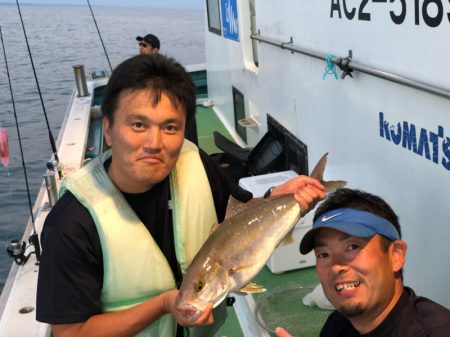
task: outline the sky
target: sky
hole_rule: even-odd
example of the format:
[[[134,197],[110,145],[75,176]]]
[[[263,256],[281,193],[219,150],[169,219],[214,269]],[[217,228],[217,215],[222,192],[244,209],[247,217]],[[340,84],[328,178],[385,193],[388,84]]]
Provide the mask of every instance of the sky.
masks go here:
[[[89,0],[91,6],[103,6],[126,7],[140,7],[163,8],[194,9],[204,9],[204,0],[125,0]],[[77,5],[85,5],[87,0],[19,0],[19,4],[54,4]],[[16,0],[0,0],[0,4],[7,3],[15,4]]]

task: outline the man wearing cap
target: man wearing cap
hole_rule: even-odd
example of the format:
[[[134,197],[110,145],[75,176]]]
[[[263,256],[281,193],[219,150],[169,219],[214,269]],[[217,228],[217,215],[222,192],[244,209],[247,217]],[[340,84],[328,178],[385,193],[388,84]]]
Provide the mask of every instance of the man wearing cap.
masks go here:
[[[401,240],[401,231],[397,216],[391,208],[383,199],[365,192],[349,189],[339,189],[325,200],[315,213],[313,228],[305,235],[300,244],[300,252],[305,255],[314,249],[316,257],[316,271],[326,296],[336,309],[331,313],[321,331],[320,337],[337,336],[347,337],[360,336],[387,336],[410,337],[420,336],[439,337],[449,336],[450,326],[450,311],[442,306],[426,298],[417,296],[412,289],[403,285],[402,269],[405,262],[407,244]],[[281,328],[277,328],[277,337],[290,337],[288,333]]]
[[[139,53],[142,54],[155,54],[159,52],[160,47],[160,43],[159,38],[152,34],[148,34],[143,37],[141,36],[137,36],[136,39],[139,43]]]

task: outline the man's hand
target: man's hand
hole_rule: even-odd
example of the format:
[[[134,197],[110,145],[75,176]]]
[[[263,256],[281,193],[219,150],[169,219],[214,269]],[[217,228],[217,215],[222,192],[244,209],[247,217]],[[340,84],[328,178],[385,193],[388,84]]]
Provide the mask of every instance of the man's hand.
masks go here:
[[[275,330],[275,332],[277,336],[278,337],[292,337],[287,331],[280,327],[277,327]]]
[[[295,196],[295,198],[299,204],[303,215],[313,208],[320,200],[324,199],[326,195],[325,191],[325,187],[316,179],[305,176],[300,175],[289,180],[283,184],[276,187],[272,190],[271,196],[276,195],[286,194],[293,193]]]
[[[178,323],[183,326],[188,327],[203,326],[212,324],[214,322],[214,318],[212,313],[213,305],[212,303],[208,305],[208,306],[195,320],[191,320],[187,318],[191,315],[188,313],[178,310],[172,313]]]
[[[179,290],[173,290],[166,293],[164,304],[165,309],[166,308],[167,312],[171,313],[177,322],[179,324],[185,327],[190,327],[210,325],[214,322],[214,318],[212,313],[213,305],[211,302],[206,309],[202,312],[194,319],[191,318],[196,316],[197,312],[193,311],[185,310],[181,310],[176,308],[175,301]]]

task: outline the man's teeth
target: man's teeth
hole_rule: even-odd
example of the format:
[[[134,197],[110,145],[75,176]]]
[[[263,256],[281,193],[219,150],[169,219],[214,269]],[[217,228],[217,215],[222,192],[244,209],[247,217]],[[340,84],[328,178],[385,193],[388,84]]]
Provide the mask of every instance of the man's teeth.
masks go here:
[[[350,282],[338,284],[336,287],[336,290],[339,292],[345,289],[345,290],[349,289],[353,289],[359,286],[360,284],[360,282],[358,281],[354,282]]]

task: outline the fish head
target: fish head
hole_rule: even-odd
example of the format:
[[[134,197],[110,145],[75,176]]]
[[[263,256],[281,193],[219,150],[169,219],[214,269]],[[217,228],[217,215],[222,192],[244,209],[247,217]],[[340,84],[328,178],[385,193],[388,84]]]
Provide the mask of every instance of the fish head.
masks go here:
[[[176,300],[176,306],[178,310],[184,311],[186,319],[194,320],[205,310],[209,303],[213,303],[214,308],[225,299],[230,289],[230,281],[228,273],[226,269],[218,263],[210,264],[206,262],[200,266],[191,266],[184,278]]]

